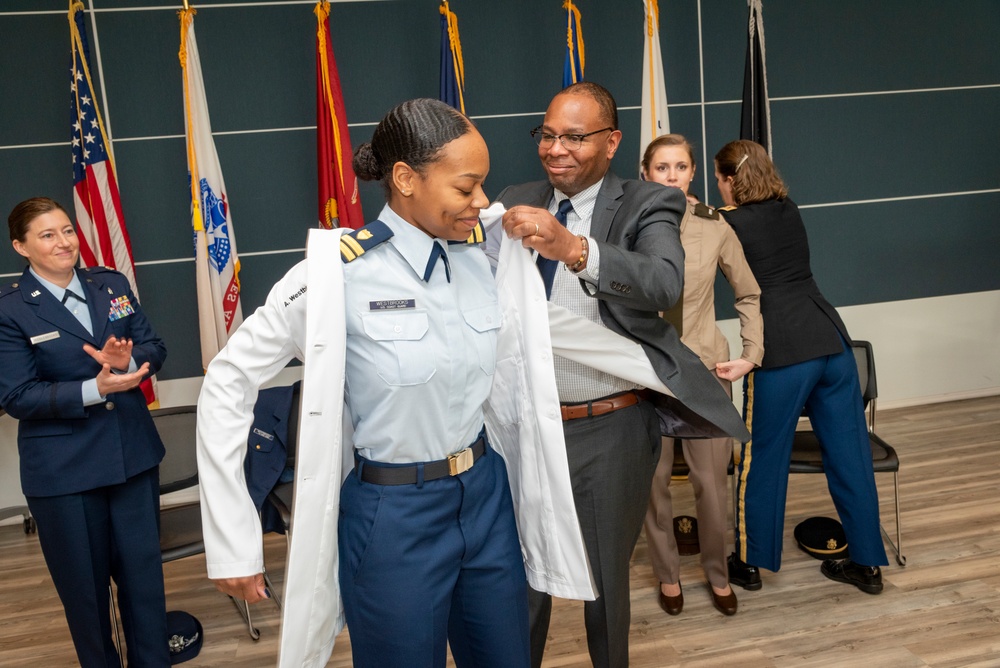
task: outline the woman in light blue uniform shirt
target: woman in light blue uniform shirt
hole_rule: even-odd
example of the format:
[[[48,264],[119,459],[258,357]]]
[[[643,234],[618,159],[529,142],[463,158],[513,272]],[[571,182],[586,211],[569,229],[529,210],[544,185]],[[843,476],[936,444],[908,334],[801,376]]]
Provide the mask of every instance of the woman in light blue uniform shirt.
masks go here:
[[[444,667],[449,644],[457,666],[510,668],[529,665],[526,579],[504,461],[490,446],[484,428],[483,405],[491,389],[501,315],[489,262],[477,244],[467,242],[479,228],[479,211],[489,203],[482,186],[489,169],[488,147],[467,117],[437,100],[417,99],[397,105],[376,127],[372,140],[355,151],[354,168],[360,179],[380,181],[388,199],[377,220],[342,237],[346,337],[345,402],[353,428],[354,467],[341,488],[339,530],[340,585],[355,667]],[[215,579],[222,590],[253,602],[266,595],[259,575]],[[264,319],[251,318],[241,326],[256,337],[273,335]],[[213,382],[211,365],[205,383]]]

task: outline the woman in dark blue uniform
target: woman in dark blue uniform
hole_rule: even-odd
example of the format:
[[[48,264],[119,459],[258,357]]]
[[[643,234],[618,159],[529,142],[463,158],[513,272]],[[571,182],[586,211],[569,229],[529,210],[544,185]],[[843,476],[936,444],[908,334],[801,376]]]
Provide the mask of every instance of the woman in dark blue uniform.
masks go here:
[[[729,560],[730,582],[752,590],[762,587],[758,566],[777,572],[780,566],[787,482],[795,427],[804,408],[820,441],[829,489],[847,536],[851,560],[826,560],[820,569],[828,578],[853,585],[872,595],[882,592],[881,566],[888,563],[880,535],[878,500],[856,366],[847,329],[832,305],[823,297],[811,274],[806,230],[796,205],[787,197],[787,190],[765,150],[754,142],[739,140],[725,145],[715,157],[717,185],[726,205],[721,211],[736,233],[751,269],[761,288],[761,311],[764,322],[764,356],[761,366],[744,380],[744,415],[753,439],[743,445],[740,463],[735,553]]]
[[[169,666],[163,578],[158,537],[158,464],[165,454],[138,384],[161,367],[167,350],[148,322],[124,275],[105,268],[78,269],[79,241],[65,209],[49,198],[32,198],[17,205],[7,218],[13,247],[30,265],[16,283],[0,288],[0,405],[18,421],[18,443],[22,490],[36,522],[43,554],[65,612],[80,664],[85,668],[121,665],[111,635],[108,586],[112,577],[116,583],[130,666]]]

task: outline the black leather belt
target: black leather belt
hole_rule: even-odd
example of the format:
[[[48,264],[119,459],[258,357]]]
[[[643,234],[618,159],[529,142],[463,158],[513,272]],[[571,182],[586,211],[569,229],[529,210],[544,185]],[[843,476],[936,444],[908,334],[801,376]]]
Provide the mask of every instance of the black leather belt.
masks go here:
[[[365,460],[361,465],[361,481],[382,485],[394,485],[415,484],[417,480],[418,467],[423,466],[423,478],[425,482],[445,477],[458,475],[472,468],[475,462],[479,460],[485,452],[486,440],[484,436],[480,436],[471,446],[442,460],[402,466],[381,466]]]

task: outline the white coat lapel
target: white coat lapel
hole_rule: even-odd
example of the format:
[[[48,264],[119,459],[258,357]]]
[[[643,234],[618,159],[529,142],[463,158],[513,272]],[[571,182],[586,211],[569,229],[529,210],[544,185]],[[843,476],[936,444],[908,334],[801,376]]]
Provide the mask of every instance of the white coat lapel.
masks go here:
[[[307,252],[307,310],[300,420],[293,507],[293,523],[306,529],[292,532],[287,568],[286,599],[283,611],[279,664],[281,668],[319,667],[327,664],[336,637],[344,625],[343,609],[340,597],[337,546],[337,534],[342,463],[343,382],[346,352],[343,269],[339,249],[341,230],[310,230]]]

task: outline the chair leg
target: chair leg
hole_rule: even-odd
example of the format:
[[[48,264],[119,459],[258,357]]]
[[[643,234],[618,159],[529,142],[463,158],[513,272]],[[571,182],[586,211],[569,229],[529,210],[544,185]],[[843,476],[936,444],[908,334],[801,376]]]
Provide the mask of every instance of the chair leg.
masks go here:
[[[894,488],[895,514],[896,538],[894,543],[884,528],[880,523],[880,529],[884,538],[889,544],[895,554],[896,560],[899,565],[905,567],[906,565],[906,557],[901,553],[902,545],[901,539],[900,508],[898,482],[898,472],[894,472],[893,480]]]
[[[280,599],[277,593],[276,589],[270,579],[265,568],[263,571],[263,576],[267,589],[270,594],[272,599],[280,611],[282,608],[282,604]]]
[[[257,641],[260,637],[260,631],[253,626],[250,608],[250,604],[244,600],[242,601],[230,595],[229,597],[234,606],[247,625],[248,633],[253,641]]]

